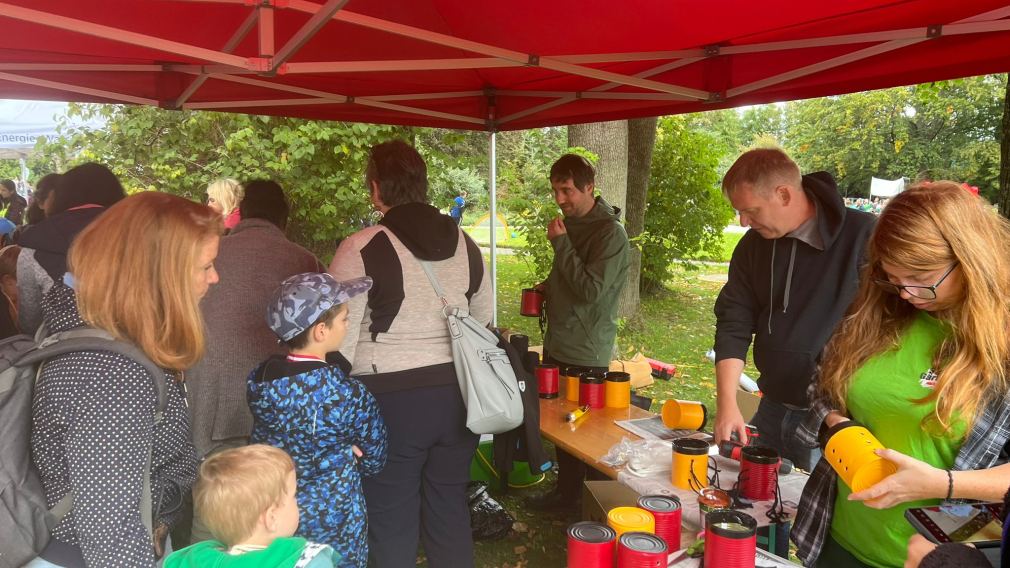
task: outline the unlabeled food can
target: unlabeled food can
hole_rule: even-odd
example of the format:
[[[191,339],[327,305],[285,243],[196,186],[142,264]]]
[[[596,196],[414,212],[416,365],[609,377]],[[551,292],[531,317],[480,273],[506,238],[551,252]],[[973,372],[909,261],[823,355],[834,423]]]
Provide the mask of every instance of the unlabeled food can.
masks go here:
[[[568,401],[579,403],[580,387],[580,375],[582,371],[582,367],[573,366],[565,368],[565,396]]]
[[[847,421],[835,425],[828,432],[828,441],[825,447],[824,455],[839,477],[848,485],[853,493],[869,488],[897,471],[895,464],[875,454],[874,450],[883,449],[883,445],[879,441],[868,429],[854,421]]]
[[[661,411],[662,421],[666,427],[672,429],[701,430],[704,426],[707,414],[707,409],[702,403],[695,401],[669,400],[664,403]]]
[[[569,526],[567,533],[567,568],[612,568],[615,554],[616,538],[616,532],[608,526],[595,522],[586,521],[575,523]]]
[[[655,533],[655,519],[652,513],[637,507],[616,507],[609,511],[607,517],[607,524],[616,532],[618,537],[625,532],[640,532]]]
[[[587,406],[598,409],[605,407],[605,376],[603,372],[593,371],[585,371],[581,373],[580,379],[579,402],[580,406]]]
[[[708,486],[708,463],[709,445],[706,441],[689,438],[682,438],[672,441],[672,457],[671,482],[675,487],[686,490],[699,491]]]
[[[626,372],[616,371],[611,371],[606,373],[606,388],[605,401],[606,407],[620,409],[629,407],[631,390],[630,384],[630,374]]]
[[[675,496],[653,495],[639,497],[638,507],[653,514],[655,521],[655,534],[665,541],[669,550],[680,550],[682,513],[680,499]]]
[[[641,532],[628,532],[618,536],[618,568],[665,568],[667,564],[667,553],[670,549],[663,539],[653,534]]]

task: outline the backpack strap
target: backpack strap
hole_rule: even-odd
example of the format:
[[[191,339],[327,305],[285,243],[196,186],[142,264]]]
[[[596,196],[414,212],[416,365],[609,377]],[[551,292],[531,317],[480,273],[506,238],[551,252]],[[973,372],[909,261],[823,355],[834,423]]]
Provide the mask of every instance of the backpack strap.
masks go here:
[[[167,407],[167,386],[164,370],[158,366],[141,350],[134,344],[115,338],[106,331],[89,327],[85,327],[51,334],[39,342],[37,348],[27,353],[15,363],[20,366],[38,364],[36,384],[41,373],[44,362],[54,357],[69,353],[84,351],[108,351],[122,355],[142,365],[152,378],[157,398],[154,420],[154,424],[161,422]],[[146,467],[144,471],[140,512],[143,523],[149,534],[153,534],[153,504],[151,478],[153,443],[148,452]],[[49,512],[58,523],[72,510],[73,494],[68,492]]]

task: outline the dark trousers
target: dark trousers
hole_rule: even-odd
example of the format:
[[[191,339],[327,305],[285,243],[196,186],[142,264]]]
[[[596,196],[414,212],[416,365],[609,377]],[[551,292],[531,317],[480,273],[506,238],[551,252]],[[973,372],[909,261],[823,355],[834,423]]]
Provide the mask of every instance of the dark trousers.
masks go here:
[[[796,436],[797,429],[808,419],[809,410],[791,408],[763,397],[756,413],[749,423],[758,429],[760,444],[777,450],[781,456],[790,460],[798,467],[807,471],[811,471],[820,459],[821,453],[819,449],[802,446]]]
[[[574,501],[580,499],[583,482],[587,477],[591,479],[606,479],[606,476],[587,466],[583,461],[560,448],[556,448],[558,468],[557,490],[566,501]],[[558,365],[561,370],[571,365],[557,360],[547,354],[544,362]],[[608,371],[607,367],[586,367],[586,369],[594,371]]]
[[[363,485],[368,513],[369,565],[381,568],[415,567],[419,537],[431,567],[472,567],[474,563],[469,510],[466,491],[470,476],[470,465],[480,437],[466,429],[466,411],[458,385],[426,387],[375,395],[388,430],[389,446],[386,466],[377,476],[363,478]]]

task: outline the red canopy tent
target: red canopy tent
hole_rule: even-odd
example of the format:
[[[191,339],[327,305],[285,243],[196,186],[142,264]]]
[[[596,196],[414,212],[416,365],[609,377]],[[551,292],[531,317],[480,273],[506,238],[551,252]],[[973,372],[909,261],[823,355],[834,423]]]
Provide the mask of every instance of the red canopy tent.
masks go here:
[[[0,0],[0,97],[148,104],[169,108],[207,109],[311,118],[432,126],[494,131],[687,112],[833,94],[1010,70],[1010,7],[1005,0],[927,1],[863,0],[812,2],[725,0],[719,2],[570,0],[491,2],[475,0],[317,0]]]
[[[310,118],[484,130],[491,132],[491,218],[494,223],[494,131],[689,112],[828,95],[1010,70],[1010,4],[1005,0],[848,0],[841,2],[724,0],[716,2],[673,0],[514,0],[507,2],[472,0],[93,0],[0,0],[0,97],[156,105],[168,109],[201,109]]]

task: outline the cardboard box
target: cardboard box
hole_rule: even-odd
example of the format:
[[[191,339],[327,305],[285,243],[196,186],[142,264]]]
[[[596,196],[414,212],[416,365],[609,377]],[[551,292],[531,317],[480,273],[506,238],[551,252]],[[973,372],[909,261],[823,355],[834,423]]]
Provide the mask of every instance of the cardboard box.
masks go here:
[[[615,507],[628,506],[637,506],[639,494],[627,486],[615,480],[606,480],[600,481],[588,480],[584,482],[582,504],[582,519],[588,521],[595,521],[607,525],[607,513]]]
[[[756,412],[761,399],[761,397],[740,388],[738,388],[736,395],[737,403],[743,417],[744,421],[749,423]]]

